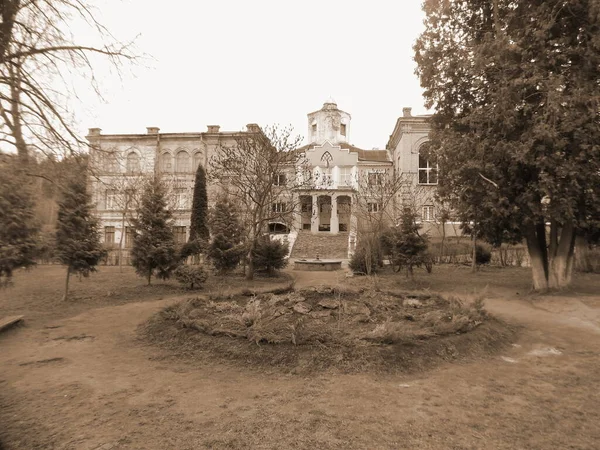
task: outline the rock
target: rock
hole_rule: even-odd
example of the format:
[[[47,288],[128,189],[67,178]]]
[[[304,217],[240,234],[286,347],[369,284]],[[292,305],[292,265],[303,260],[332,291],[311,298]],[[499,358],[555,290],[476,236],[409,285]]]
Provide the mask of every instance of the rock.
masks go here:
[[[288,299],[288,296],[282,295],[271,294],[270,298],[267,300],[267,304],[271,307],[273,307],[285,304]]]
[[[332,311],[330,310],[322,310],[320,311],[311,311],[309,314],[310,317],[317,319],[327,319],[332,316]]]
[[[317,286],[314,288],[315,292],[322,294],[331,294],[334,292],[333,288],[326,286]]]
[[[370,310],[365,304],[359,303],[344,302],[344,313],[351,315],[360,315],[369,317],[371,314]]]
[[[305,302],[305,297],[296,293],[291,293],[286,295],[287,300],[286,305],[290,306],[291,305],[301,302]]]
[[[308,303],[304,302],[301,302],[294,304],[293,309],[296,312],[302,314],[307,314],[311,311],[311,307]]]
[[[318,305],[326,309],[336,309],[339,307],[339,303],[337,300],[333,299],[324,299],[320,301],[319,300]]]
[[[422,302],[420,300],[411,298],[407,298],[409,299],[405,299],[403,303],[404,306],[410,306],[415,308],[419,308],[423,306]]]

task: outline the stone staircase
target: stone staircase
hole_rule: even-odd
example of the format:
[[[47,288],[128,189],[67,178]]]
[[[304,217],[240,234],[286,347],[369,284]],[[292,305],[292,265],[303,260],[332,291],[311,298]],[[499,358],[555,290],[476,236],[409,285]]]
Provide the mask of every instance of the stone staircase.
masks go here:
[[[336,235],[331,234],[328,232],[322,232],[317,234],[313,234],[307,231],[299,231],[292,251],[291,258],[296,259],[300,259],[305,258],[310,259],[314,259],[318,253],[320,259],[348,259],[348,242],[349,236],[347,232],[341,232]]]

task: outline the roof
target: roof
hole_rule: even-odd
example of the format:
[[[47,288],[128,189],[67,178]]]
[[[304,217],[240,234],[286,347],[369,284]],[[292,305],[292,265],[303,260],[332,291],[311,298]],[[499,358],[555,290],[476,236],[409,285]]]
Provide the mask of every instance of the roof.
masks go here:
[[[350,144],[345,142],[338,142],[340,143],[330,144],[334,147],[339,147],[343,149],[347,149],[351,152],[358,154],[358,161],[390,162],[387,150],[367,150],[361,149]],[[309,144],[302,147],[298,148],[299,151],[305,151],[320,144],[314,142]]]

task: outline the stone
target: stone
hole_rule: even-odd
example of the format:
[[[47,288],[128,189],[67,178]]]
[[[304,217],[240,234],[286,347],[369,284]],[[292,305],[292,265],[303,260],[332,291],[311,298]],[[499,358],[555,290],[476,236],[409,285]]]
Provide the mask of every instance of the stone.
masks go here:
[[[309,314],[310,317],[317,319],[326,319],[330,318],[332,314],[332,310],[319,310],[321,311],[314,310],[316,311],[311,311]]]
[[[339,306],[339,301],[338,301],[334,299],[324,299],[320,301],[319,300],[318,305],[326,309],[337,309]]]
[[[312,308],[308,303],[304,302],[301,302],[294,304],[293,309],[296,312],[302,314],[308,314],[311,310]]]
[[[344,305],[344,313],[351,315],[359,315],[369,317],[371,313],[369,308],[365,304],[345,302]]]
[[[404,300],[403,305],[406,306],[410,306],[415,308],[419,308],[423,306],[422,302],[420,300],[411,298],[407,298],[409,299]]]

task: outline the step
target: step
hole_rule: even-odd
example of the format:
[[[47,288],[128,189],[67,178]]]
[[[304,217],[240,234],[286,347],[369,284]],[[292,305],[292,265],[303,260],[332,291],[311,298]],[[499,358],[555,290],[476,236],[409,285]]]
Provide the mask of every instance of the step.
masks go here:
[[[2,331],[23,320],[24,316],[22,315],[19,315],[15,316],[10,316],[0,319],[0,331]]]

